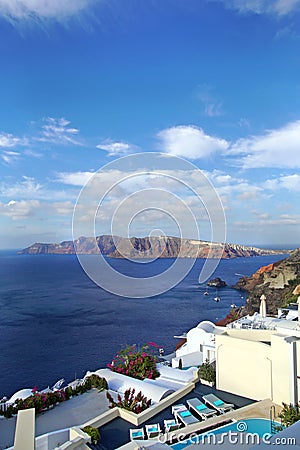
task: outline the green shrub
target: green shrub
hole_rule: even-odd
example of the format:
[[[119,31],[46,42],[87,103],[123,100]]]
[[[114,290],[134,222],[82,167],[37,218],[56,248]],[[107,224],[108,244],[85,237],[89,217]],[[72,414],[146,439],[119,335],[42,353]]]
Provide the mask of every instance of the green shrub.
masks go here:
[[[33,408],[35,409],[36,413],[40,413],[45,410],[49,408],[50,406],[54,406],[59,403],[64,402],[66,399],[64,389],[53,392],[45,393],[40,393],[35,391],[32,395],[25,399],[17,399],[15,403],[14,410],[14,415],[20,410],[28,409]]]
[[[98,429],[91,426],[86,426],[81,430],[88,434],[91,438],[91,443],[95,445],[100,441],[100,433]]]
[[[85,381],[84,385],[88,390],[92,388],[98,388],[100,391],[108,389],[108,385],[106,379],[98,376],[99,375],[93,374],[91,375],[85,379]]]
[[[209,362],[210,361],[206,360],[205,363],[202,364],[199,369],[199,376],[200,378],[209,382],[214,383],[216,382],[216,372],[214,368]]]
[[[10,418],[14,415],[12,414],[16,414],[17,412],[13,406],[8,406],[6,410],[2,412],[3,416],[6,418]]]
[[[93,374],[89,377],[87,377],[84,383],[73,389],[69,386],[64,389],[61,389],[53,392],[45,393],[38,393],[37,388],[33,388],[32,395],[25,399],[17,399],[14,406],[10,406],[4,411],[0,411],[0,415],[9,418],[18,413],[19,410],[34,408],[37,414],[47,410],[50,406],[54,406],[69,399],[73,396],[76,396],[84,393],[94,387],[103,390],[108,388],[106,379]]]
[[[68,386],[69,387],[66,387],[64,391],[65,391],[65,399],[68,400],[70,399],[73,394],[72,393],[72,388]]]
[[[288,284],[291,286],[295,286],[295,287],[300,284],[300,279],[299,277],[295,277],[297,278],[288,281]]]
[[[288,404],[283,403],[283,408],[279,416],[283,425],[286,427],[288,427],[300,420],[300,410],[299,406],[293,406],[292,404],[286,405]]]

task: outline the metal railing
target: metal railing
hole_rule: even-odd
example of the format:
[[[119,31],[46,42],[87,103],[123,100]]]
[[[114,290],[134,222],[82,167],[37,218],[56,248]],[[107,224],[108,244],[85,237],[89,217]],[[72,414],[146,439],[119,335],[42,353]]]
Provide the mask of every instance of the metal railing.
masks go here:
[[[275,423],[275,416],[276,414],[275,407],[273,404],[270,408],[270,422],[271,430],[271,434],[275,434],[277,431]]]
[[[9,403],[0,403],[0,410],[4,412],[8,409],[8,407],[12,405],[12,402],[11,404]]]

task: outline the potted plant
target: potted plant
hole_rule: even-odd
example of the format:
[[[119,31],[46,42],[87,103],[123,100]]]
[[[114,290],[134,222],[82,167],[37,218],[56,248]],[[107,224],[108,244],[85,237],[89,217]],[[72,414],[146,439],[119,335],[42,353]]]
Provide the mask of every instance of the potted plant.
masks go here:
[[[124,393],[123,398],[119,393],[116,402],[113,398],[108,391],[106,394],[106,396],[110,403],[109,408],[119,407],[132,412],[138,414],[145,410],[151,406],[151,400],[144,396],[141,391],[135,394],[135,388],[128,388]]]
[[[88,434],[91,438],[91,441],[92,445],[97,445],[97,444],[100,440],[100,433],[98,429],[94,427],[90,426],[86,426],[81,430]]]
[[[203,384],[211,386],[211,387],[215,385],[216,379],[216,372],[214,367],[209,363],[208,359],[206,359],[206,361],[200,366],[199,370],[199,374],[200,382]]]

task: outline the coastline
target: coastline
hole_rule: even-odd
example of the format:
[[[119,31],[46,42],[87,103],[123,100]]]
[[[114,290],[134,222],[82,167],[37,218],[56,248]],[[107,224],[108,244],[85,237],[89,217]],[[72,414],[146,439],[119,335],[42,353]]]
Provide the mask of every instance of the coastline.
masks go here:
[[[1,260],[0,268],[1,278],[5,281],[0,288],[0,303],[2,314],[0,330],[5,338],[0,344],[0,349],[3,359],[3,368],[0,383],[0,398],[5,395],[9,396],[23,387],[32,387],[36,385],[41,388],[63,377],[70,381],[74,379],[74,373],[80,376],[89,368],[103,367],[123,344],[156,340],[159,345],[165,348],[165,353],[171,353],[177,344],[173,336],[184,332],[203,320],[208,320],[216,323],[229,313],[231,302],[241,306],[245,304],[239,292],[228,287],[223,289],[220,303],[213,302],[213,294],[207,298],[203,296],[204,286],[198,284],[198,276],[204,260],[197,260],[191,272],[181,283],[165,294],[144,300],[132,299],[122,299],[104,292],[85,277],[75,255],[66,259],[54,254],[51,258],[34,256],[23,259],[11,254]],[[221,261],[214,275],[226,280],[229,286],[234,284],[237,279],[235,273],[252,273],[258,268],[274,260],[274,257],[264,256]],[[168,261],[161,259],[151,266],[166,270]],[[132,270],[125,260],[114,259],[116,266],[128,267],[128,271]],[[142,265],[147,276],[153,273],[150,265]],[[136,330],[136,323],[142,319],[147,325]],[[18,373],[22,365],[22,378]],[[22,343],[16,347],[16,342]]]

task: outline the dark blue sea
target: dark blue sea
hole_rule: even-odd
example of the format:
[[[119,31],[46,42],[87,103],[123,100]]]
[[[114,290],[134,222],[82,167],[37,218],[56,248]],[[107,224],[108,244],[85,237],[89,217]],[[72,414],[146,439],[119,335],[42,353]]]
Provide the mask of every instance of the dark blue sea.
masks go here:
[[[88,370],[94,370],[105,366],[124,344],[155,342],[164,348],[166,353],[172,352],[177,342],[173,336],[188,330],[203,320],[217,321],[228,313],[232,302],[241,307],[247,298],[239,292],[228,287],[219,290],[220,302],[214,302],[215,290],[211,288],[209,296],[203,296],[205,286],[199,286],[198,277],[204,260],[197,260],[192,270],[181,283],[168,292],[155,297],[142,299],[131,299],[119,297],[104,291],[92,282],[83,271],[75,255],[18,255],[13,252],[1,252],[0,253],[0,308],[0,399],[3,395],[10,396],[20,388],[37,386],[40,390],[62,378],[68,381],[81,376]],[[213,276],[219,276],[230,286],[237,282],[238,274],[250,275],[260,267],[284,258],[284,255],[233,259],[221,261]],[[142,266],[148,277],[168,268],[172,260],[162,259]],[[127,273],[136,273],[142,265],[126,260],[115,259],[110,261],[115,268]]]

